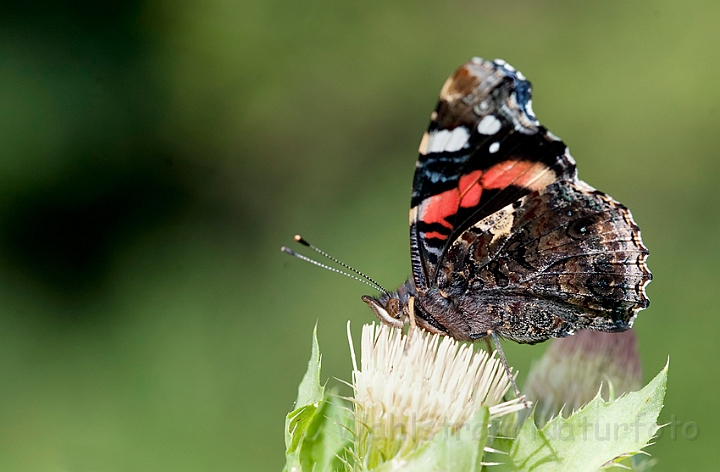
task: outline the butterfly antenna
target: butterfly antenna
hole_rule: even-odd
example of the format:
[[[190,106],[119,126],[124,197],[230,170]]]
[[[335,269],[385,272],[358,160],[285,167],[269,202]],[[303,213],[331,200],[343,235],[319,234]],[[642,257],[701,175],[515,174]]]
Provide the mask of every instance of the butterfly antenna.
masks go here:
[[[381,291],[389,295],[389,292],[385,289],[380,284],[370,277],[363,273],[346,264],[315,246],[311,244],[299,235],[295,235],[294,240],[299,243],[310,248],[319,254],[329,259],[339,265],[360,276],[373,284]]]
[[[361,282],[371,287],[376,290],[388,293],[383,287],[367,276],[365,280],[356,276],[338,269],[319,262],[296,252],[286,246],[281,247],[281,251],[289,255],[310,263],[333,272],[343,275]],[[343,267],[350,267],[345,264],[343,264],[338,261]],[[351,268],[349,269],[358,272]],[[332,257],[331,260],[335,260]],[[359,274],[364,276],[363,274]]]

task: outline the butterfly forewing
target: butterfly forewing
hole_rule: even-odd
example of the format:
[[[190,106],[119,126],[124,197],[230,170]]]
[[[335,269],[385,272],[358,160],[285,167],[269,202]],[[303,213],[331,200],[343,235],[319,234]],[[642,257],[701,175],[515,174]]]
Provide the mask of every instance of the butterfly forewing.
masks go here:
[[[474,60],[460,68],[445,84],[428,130],[421,141],[419,158],[416,167],[411,204],[411,242],[413,246],[413,268],[416,285],[420,288],[432,285],[443,258],[453,240],[476,222],[535,190],[543,188],[559,179],[572,179],[575,174],[575,163],[566,151],[566,146],[537,123],[530,106],[530,84],[518,73],[503,63]]]

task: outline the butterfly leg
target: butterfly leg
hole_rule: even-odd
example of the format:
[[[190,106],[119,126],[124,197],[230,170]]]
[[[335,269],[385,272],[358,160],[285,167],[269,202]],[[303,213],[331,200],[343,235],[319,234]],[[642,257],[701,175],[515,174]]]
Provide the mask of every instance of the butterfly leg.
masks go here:
[[[512,384],[515,394],[517,398],[521,398],[526,408],[530,408],[530,405],[522,394],[519,390],[515,381],[515,377],[513,376],[503,351],[498,335],[492,330],[487,330],[488,337],[492,337],[496,349],[507,376]]]
[[[492,354],[493,350],[493,349],[492,345],[490,341],[490,337],[486,336],[484,338],[487,348],[488,354]]]

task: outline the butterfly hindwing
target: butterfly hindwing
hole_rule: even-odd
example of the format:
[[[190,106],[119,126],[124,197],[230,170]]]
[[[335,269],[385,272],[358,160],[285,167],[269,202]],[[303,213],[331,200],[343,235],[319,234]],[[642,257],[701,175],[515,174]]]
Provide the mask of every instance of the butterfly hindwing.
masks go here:
[[[462,233],[453,243],[438,273],[438,287],[473,312],[498,319],[497,331],[506,337],[525,342],[533,342],[529,332],[534,332],[538,338],[549,333],[542,331],[543,323],[570,332],[578,327],[606,331],[620,331],[628,328],[637,312],[650,304],[644,290],[651,277],[645,263],[648,253],[640,238],[640,232],[627,209],[606,195],[593,189],[583,182],[559,181],[544,189],[534,192],[480,221]],[[514,307],[513,317],[524,316],[533,321],[531,329],[519,322],[503,324],[503,309],[510,306]]]

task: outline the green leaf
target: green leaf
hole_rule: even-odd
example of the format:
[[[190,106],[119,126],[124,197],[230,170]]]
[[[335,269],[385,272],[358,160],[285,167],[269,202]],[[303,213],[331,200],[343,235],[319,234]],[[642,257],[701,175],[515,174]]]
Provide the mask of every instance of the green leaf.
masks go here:
[[[307,370],[298,388],[298,396],[295,403],[296,408],[303,405],[317,404],[323,399],[324,393],[324,387],[320,384],[321,361],[321,356],[319,352],[319,347],[317,339],[317,324],[313,332],[313,338],[311,356],[309,361]]]
[[[324,387],[320,384],[321,359],[317,338],[317,326],[313,333],[312,351],[307,370],[299,386],[295,409],[287,415],[285,427],[286,457],[285,471],[299,471],[330,472],[344,468],[343,461],[347,461],[347,451],[351,451],[352,439],[352,414],[343,401],[335,395],[326,395]]]
[[[456,431],[446,427],[438,433],[429,441],[406,455],[400,455],[374,469],[374,472],[387,472],[399,470],[406,472],[445,472],[462,471],[479,472],[482,467],[482,460],[488,437],[489,410],[484,406],[472,420]]]
[[[286,416],[285,429],[286,459],[286,470],[301,470],[300,458],[302,451],[303,441],[309,428],[319,409],[324,396],[324,388],[320,383],[321,358],[317,338],[317,325],[313,333],[312,351],[307,370],[298,388],[298,395],[294,409]]]
[[[303,471],[334,471],[343,469],[343,461],[347,461],[348,452],[352,450],[353,439],[352,426],[352,413],[341,399],[332,394],[325,398],[307,429],[300,453],[300,461]]]
[[[562,470],[585,471],[596,471],[605,465],[609,465],[624,456],[631,456],[637,453],[649,443],[659,428],[656,421],[662,407],[666,386],[668,365],[646,386],[639,391],[630,393],[612,402],[605,402],[599,394],[584,407],[566,419],[561,416],[555,417],[539,431],[530,417],[526,420],[513,444],[506,462],[494,471],[508,470],[542,472]]]

